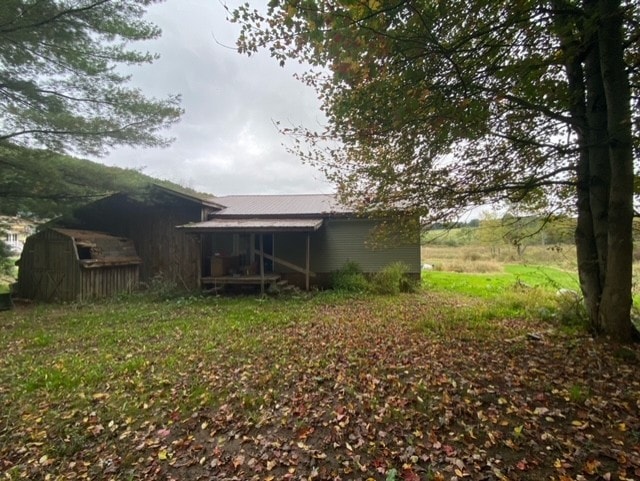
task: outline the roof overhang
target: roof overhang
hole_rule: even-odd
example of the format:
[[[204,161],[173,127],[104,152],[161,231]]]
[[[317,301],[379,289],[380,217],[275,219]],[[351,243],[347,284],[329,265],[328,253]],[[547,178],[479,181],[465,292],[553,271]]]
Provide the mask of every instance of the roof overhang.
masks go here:
[[[263,232],[312,232],[317,230],[322,226],[323,218],[215,218],[207,221],[179,226],[178,228],[188,232],[198,233],[211,232],[246,232],[250,233]]]

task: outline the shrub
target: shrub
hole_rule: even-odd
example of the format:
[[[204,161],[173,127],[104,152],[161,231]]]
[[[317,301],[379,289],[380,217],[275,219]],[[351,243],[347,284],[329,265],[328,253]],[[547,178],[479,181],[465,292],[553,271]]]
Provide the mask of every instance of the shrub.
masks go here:
[[[332,274],[332,287],[336,290],[351,292],[367,292],[370,288],[370,284],[357,263],[353,261],[347,261],[342,268]]]
[[[555,316],[560,323],[565,326],[577,327],[581,326],[585,328],[588,324],[588,315],[582,296],[577,292],[566,289],[561,289],[556,293],[557,305]]]
[[[411,292],[415,290],[416,286],[415,282],[411,279],[407,277],[408,266],[402,262],[394,262],[373,276],[371,284],[371,290],[378,294],[397,294],[401,292]]]
[[[175,281],[166,278],[161,273],[154,276],[150,281],[146,287],[145,294],[154,299],[159,300],[168,300],[184,296],[185,291],[180,289],[179,288]]]

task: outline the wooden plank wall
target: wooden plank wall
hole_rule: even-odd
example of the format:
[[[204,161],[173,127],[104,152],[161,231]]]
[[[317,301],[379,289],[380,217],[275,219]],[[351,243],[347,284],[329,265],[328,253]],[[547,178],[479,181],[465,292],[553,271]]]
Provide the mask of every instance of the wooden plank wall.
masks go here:
[[[18,287],[18,295],[30,299],[45,301],[73,301],[78,299],[79,267],[73,241],[68,237],[51,230],[46,230],[28,238],[22,253],[19,266]]]
[[[74,227],[92,230],[97,230],[132,239],[135,244],[136,250],[143,263],[140,267],[140,281],[148,283],[157,276],[175,283],[178,287],[193,290],[199,288],[201,250],[199,236],[186,234],[174,227],[201,220],[201,207],[195,203],[175,198],[158,199],[154,203],[146,204],[130,199],[123,195],[117,195],[89,205],[75,212],[80,223]]]
[[[80,272],[80,277],[78,298],[84,300],[112,297],[117,294],[133,292],[138,285],[139,279],[139,265],[127,265],[125,266],[106,266],[88,269],[82,268]]]
[[[43,301],[75,301],[109,297],[119,293],[130,293],[137,287],[139,280],[139,265],[105,266],[89,269],[81,268],[72,239],[53,230],[46,230],[29,237],[21,256],[18,281],[18,295],[25,298]]]

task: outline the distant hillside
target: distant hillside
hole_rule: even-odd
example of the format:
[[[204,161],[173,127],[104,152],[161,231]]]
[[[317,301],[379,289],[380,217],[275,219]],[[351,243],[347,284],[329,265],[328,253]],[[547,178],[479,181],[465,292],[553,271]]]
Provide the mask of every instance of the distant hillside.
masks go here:
[[[0,215],[19,215],[44,218],[51,218],[65,213],[77,206],[116,192],[140,193],[152,183],[194,195],[200,194],[168,181],[159,180],[132,169],[105,166],[91,161],[41,150],[23,148],[0,142]]]

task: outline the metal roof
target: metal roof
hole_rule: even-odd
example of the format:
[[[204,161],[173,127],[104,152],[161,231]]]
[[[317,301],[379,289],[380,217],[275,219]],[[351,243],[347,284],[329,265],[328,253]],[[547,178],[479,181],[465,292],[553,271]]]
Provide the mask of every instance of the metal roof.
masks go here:
[[[257,218],[215,218],[207,221],[180,226],[180,228],[194,232],[208,232],[215,231],[236,232],[249,231],[253,232],[296,231],[305,232],[314,231],[320,228],[323,222],[321,218]]]
[[[174,196],[181,198],[203,205],[210,207],[219,208],[225,207],[221,205],[208,195],[195,192],[191,193],[179,191],[159,184],[152,184],[152,187],[159,190],[167,193]]]
[[[352,209],[340,203],[336,195],[328,194],[311,194],[307,195],[237,195],[216,197],[209,200],[226,207],[214,214],[215,217],[230,216],[324,216],[353,213]]]

